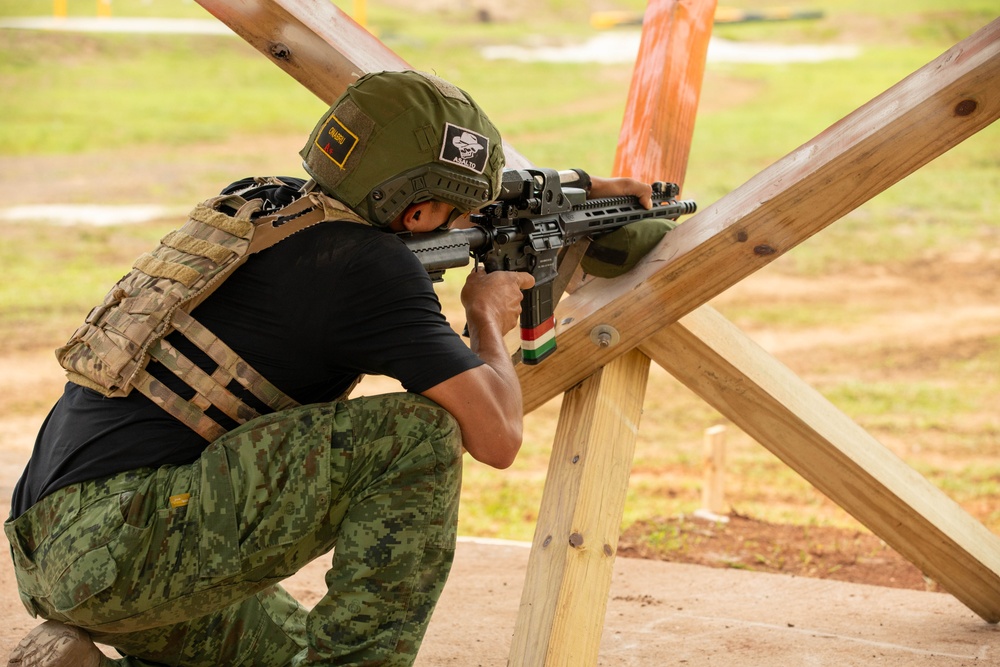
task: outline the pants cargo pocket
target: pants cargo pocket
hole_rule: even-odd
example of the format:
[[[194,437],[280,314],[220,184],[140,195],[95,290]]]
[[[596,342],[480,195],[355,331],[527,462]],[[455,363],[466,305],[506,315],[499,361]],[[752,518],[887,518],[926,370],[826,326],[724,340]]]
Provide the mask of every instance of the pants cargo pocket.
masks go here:
[[[240,551],[246,566],[251,569],[259,568],[269,576],[282,577],[292,574],[313,558],[328,550],[334,533],[324,534],[323,528],[328,522],[331,490],[330,469],[330,447],[328,438],[314,438],[308,442],[301,440],[289,443],[270,452],[270,465],[266,468],[244,466],[238,479],[242,489],[236,490],[240,513]]]
[[[244,574],[255,580],[279,578],[292,574],[314,556],[330,548],[331,535],[319,535],[326,527],[330,503],[330,440],[335,407],[324,405],[303,407],[263,416],[246,424],[213,443],[203,456],[203,481],[206,558],[212,559],[212,573],[221,573],[241,560]],[[235,541],[238,552],[231,551]]]
[[[47,601],[55,611],[73,620],[74,623],[86,627],[103,622],[105,618],[96,618],[83,606],[94,597],[112,586],[117,578],[118,568],[107,547],[103,546],[86,553],[69,565],[64,573],[56,579]]]
[[[26,610],[33,618],[39,615],[31,595],[32,591],[37,592],[39,588],[37,584],[36,569],[34,564],[28,555],[20,537],[14,527],[14,522],[9,521],[4,524],[4,530],[10,546],[11,557],[14,564],[15,577],[17,581],[19,597]]]
[[[234,576],[241,572],[238,524],[229,463],[226,449],[215,442],[202,454],[199,502],[200,528],[198,540],[199,560],[199,574],[205,580],[219,580]]]

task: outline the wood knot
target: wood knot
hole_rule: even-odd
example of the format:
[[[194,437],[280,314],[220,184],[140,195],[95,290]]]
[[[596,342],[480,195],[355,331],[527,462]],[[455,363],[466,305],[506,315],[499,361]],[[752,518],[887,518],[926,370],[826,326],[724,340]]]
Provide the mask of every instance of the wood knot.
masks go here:
[[[774,254],[778,251],[771,246],[766,244],[762,244],[754,247],[753,251],[755,255],[762,256],[766,256]]]
[[[966,99],[959,102],[955,107],[954,111],[957,116],[967,116],[973,113],[979,104],[974,100],[970,99]]]
[[[271,55],[275,58],[281,60],[288,60],[291,55],[291,51],[289,47],[282,43],[272,43],[269,50]]]

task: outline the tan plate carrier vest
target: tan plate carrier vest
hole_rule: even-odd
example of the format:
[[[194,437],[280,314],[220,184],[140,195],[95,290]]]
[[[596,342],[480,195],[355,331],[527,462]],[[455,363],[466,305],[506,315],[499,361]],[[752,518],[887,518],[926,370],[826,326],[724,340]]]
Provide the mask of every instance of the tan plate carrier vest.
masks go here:
[[[215,197],[196,206],[185,225],[165,236],[155,250],[142,256],[89,315],[67,344],[55,352],[70,381],[112,397],[127,396],[134,388],[211,442],[227,431],[204,412],[213,405],[241,425],[259,414],[226,388],[233,378],[275,412],[299,405],[262,376],[227,345],[193,318],[189,313],[226,280],[247,258],[310,226],[330,220],[345,220],[369,224],[337,201],[314,190],[276,212],[250,220],[263,204],[261,199],[246,200],[237,194]],[[219,365],[209,376],[163,338],[176,329]],[[151,358],[163,364],[195,390],[195,396],[188,402],[146,371]],[[232,217],[218,210],[223,204],[237,211]],[[353,386],[340,397],[346,398]]]

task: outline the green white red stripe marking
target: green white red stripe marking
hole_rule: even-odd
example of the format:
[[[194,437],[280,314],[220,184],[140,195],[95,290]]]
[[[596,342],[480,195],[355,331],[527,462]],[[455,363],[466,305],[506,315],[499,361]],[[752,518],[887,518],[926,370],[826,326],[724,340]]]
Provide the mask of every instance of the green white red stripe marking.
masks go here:
[[[521,327],[521,346],[523,363],[530,365],[537,364],[556,349],[556,345],[554,325],[554,317],[550,317],[537,326],[532,328]]]

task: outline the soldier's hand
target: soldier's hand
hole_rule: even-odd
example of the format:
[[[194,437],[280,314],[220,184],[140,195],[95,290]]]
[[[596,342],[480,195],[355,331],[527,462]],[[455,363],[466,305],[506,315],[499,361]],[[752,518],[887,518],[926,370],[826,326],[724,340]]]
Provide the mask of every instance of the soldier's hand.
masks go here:
[[[630,195],[638,197],[640,205],[647,209],[652,209],[652,186],[632,178],[613,178],[591,177],[591,188],[589,194],[590,198],[600,198]]]
[[[495,327],[502,335],[517,326],[521,309],[522,291],[531,288],[534,284],[534,278],[529,274],[520,272],[497,271],[490,273],[480,268],[469,274],[461,294],[462,303],[466,310],[466,315],[471,333],[474,327]]]

